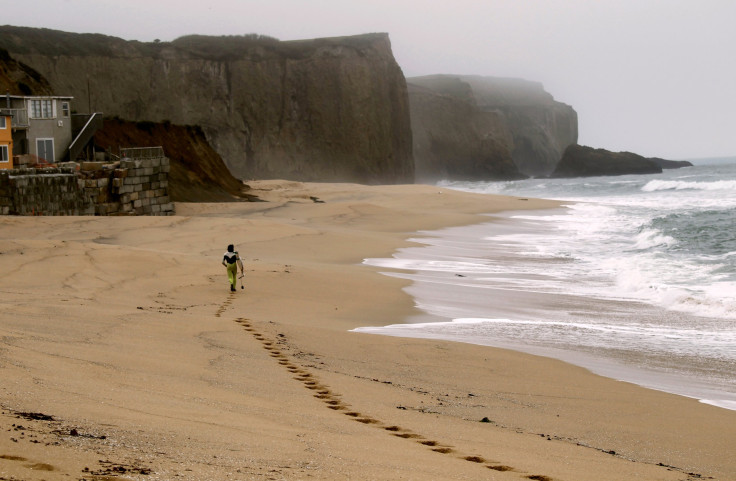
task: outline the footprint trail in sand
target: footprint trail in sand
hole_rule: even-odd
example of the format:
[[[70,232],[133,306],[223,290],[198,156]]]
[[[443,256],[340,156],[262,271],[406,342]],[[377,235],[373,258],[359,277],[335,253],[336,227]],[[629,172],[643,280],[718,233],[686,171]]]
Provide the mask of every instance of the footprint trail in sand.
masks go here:
[[[387,434],[422,445],[434,452],[445,455],[451,455],[460,460],[475,463],[491,470],[502,472],[513,472],[526,479],[542,481],[554,481],[551,477],[535,474],[530,475],[519,472],[514,468],[479,456],[459,453],[454,447],[438,441],[428,439],[422,435],[396,425],[390,425],[379,420],[363,414],[344,401],[339,393],[334,392],[330,387],[319,381],[313,372],[295,363],[277,347],[278,341],[268,338],[257,330],[252,320],[244,318],[238,318],[234,321],[242,326],[246,332],[250,333],[277,362],[292,374],[295,381],[299,382],[307,389],[313,392],[313,396],[324,403],[327,408],[338,412],[355,421],[375,428],[384,430]],[[221,317],[222,313],[232,304],[234,297],[232,294],[217,311],[216,317]]]

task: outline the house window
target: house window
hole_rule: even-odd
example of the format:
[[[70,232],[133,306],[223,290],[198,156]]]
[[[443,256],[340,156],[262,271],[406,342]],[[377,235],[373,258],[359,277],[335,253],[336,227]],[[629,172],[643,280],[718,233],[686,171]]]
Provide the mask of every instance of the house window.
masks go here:
[[[31,118],[41,119],[42,118],[53,118],[53,107],[51,99],[41,99],[37,100],[31,100]]]
[[[8,163],[9,161],[9,155],[8,146],[6,145],[0,145],[0,163]]]
[[[39,159],[43,159],[50,163],[55,163],[53,139],[49,138],[47,139],[37,139],[36,142],[37,151],[36,154]]]
[[[70,113],[70,106],[69,102],[63,102],[61,103],[62,115],[64,117],[69,117]]]
[[[7,129],[7,126],[6,117],[2,116],[0,116],[0,129]]]

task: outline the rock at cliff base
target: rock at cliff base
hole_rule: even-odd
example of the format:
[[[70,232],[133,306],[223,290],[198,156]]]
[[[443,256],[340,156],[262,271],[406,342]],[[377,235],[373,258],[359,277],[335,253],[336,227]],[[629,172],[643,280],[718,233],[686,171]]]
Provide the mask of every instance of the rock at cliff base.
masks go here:
[[[655,157],[650,159],[659,165],[663,169],[677,169],[685,167],[692,167],[693,165],[690,161],[681,161],[669,160]]]
[[[575,144],[567,147],[557,167],[550,177],[557,178],[604,176],[610,176],[634,174],[646,174],[661,173],[662,169],[655,161],[630,152],[613,152],[603,149],[599,149]]]

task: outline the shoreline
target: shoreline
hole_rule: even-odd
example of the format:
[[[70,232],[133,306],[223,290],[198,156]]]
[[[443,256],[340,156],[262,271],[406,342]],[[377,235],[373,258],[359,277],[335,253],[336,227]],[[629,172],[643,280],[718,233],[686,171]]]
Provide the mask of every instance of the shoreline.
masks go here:
[[[511,351],[563,362],[570,365],[580,367],[595,375],[603,376],[611,381],[629,383],[647,389],[694,400],[698,402],[729,411],[736,411],[736,396],[715,390],[710,385],[704,384],[694,388],[686,383],[693,380],[680,376],[670,375],[633,366],[629,366],[607,359],[603,359],[584,353],[556,348],[548,348],[518,344],[514,345],[510,344],[473,341],[466,338],[458,338],[451,335],[413,334],[408,331],[417,327],[413,325],[409,328],[401,328],[412,324],[398,324],[380,327],[356,328],[350,332],[414,339],[434,340],[461,343]],[[709,397],[708,392],[712,393]]]
[[[647,358],[634,352],[628,358],[615,358],[610,355],[598,354],[582,345],[558,343],[540,344],[536,335],[533,341],[507,338],[501,330],[498,335],[488,334],[477,326],[499,324],[533,324],[549,318],[563,322],[583,322],[583,320],[567,321],[562,307],[544,298],[553,299],[561,296],[550,292],[535,290],[533,273],[512,275],[514,264],[529,262],[517,252],[512,240],[487,244],[488,236],[529,235],[535,226],[520,227],[514,217],[559,215],[557,209],[536,212],[530,211],[505,212],[490,216],[488,220],[479,224],[419,232],[414,238],[420,246],[398,249],[391,257],[366,259],[363,264],[384,269],[383,274],[407,280],[412,284],[404,289],[425,316],[416,316],[411,320],[386,326],[355,328],[354,332],[413,338],[444,340],[512,350],[559,360],[588,369],[593,373],[618,381],[630,382],[643,387],[690,398],[724,409],[736,410],[736,393],[727,390],[728,385],[705,381],[674,361],[664,370],[648,365]],[[625,311],[640,318],[657,317],[669,313],[666,309],[636,300],[615,300],[578,295],[570,298],[576,309],[592,313],[597,309],[602,317],[610,309]],[[483,297],[468,293],[467,289],[483,292]],[[494,264],[487,264],[486,254],[493,256]],[[500,297],[491,293],[497,289],[504,293]],[[479,276],[486,280],[477,282],[473,279]],[[430,323],[422,317],[435,318]],[[526,243],[521,248],[530,248]]]
[[[0,476],[30,480],[95,479],[92,473],[120,475],[121,479],[141,479],[144,470],[161,479],[400,479],[540,479],[557,481],[643,479],[680,480],[692,473],[724,480],[736,477],[736,463],[730,454],[736,437],[736,417],[732,412],[602,377],[560,361],[505,350],[443,341],[370,336],[348,332],[359,326],[392,324],[419,314],[402,289],[408,282],[378,274],[380,270],[359,264],[362,258],[390,255],[417,231],[478,223],[486,212],[551,207],[557,202],[460,193],[429,186],[367,186],[261,181],[252,185],[268,203],[177,205],[178,216],[160,218],[0,218],[0,266],[7,275],[0,307],[0,423]],[[246,290],[230,294],[219,262],[227,243],[234,243],[246,263]],[[43,413],[53,420],[29,419],[22,414]]]

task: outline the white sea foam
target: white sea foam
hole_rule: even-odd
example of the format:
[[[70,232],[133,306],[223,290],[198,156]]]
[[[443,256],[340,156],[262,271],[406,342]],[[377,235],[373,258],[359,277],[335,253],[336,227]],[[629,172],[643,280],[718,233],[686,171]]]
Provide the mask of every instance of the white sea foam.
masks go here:
[[[654,180],[647,183],[641,190],[644,192],[651,192],[673,190],[701,190],[714,191],[725,190],[736,191],[736,181],[729,180],[706,182],[699,182],[679,181],[673,180],[669,181],[661,180]]]
[[[645,229],[636,235],[634,241],[634,248],[636,249],[643,250],[659,246],[663,246],[670,247],[677,244],[677,240],[669,236],[663,234],[659,231],[655,229]]]
[[[736,400],[725,400],[701,399],[700,402],[706,404],[731,410],[736,410]]]
[[[708,286],[705,286],[697,292],[679,291],[672,289],[665,291],[666,295],[660,294],[661,304],[670,309],[699,316],[729,319],[736,319],[736,282],[716,282]],[[732,346],[736,352],[736,342]]]
[[[626,349],[646,348],[650,352],[671,353],[676,351],[678,355],[701,355],[704,343],[714,349],[732,347],[736,341],[736,333],[731,330],[732,324],[709,324],[705,326],[677,327],[661,324],[628,322],[620,323],[565,321],[474,318],[456,318],[451,321],[441,322],[391,325],[383,327],[356,328],[356,332],[422,331],[452,338],[467,338],[470,333],[477,343],[487,343],[494,339],[502,339],[519,342],[521,336],[540,345],[553,345],[562,341],[569,344],[577,342],[592,347],[610,347],[611,343],[624,343]],[[573,332],[575,341],[569,340]]]

